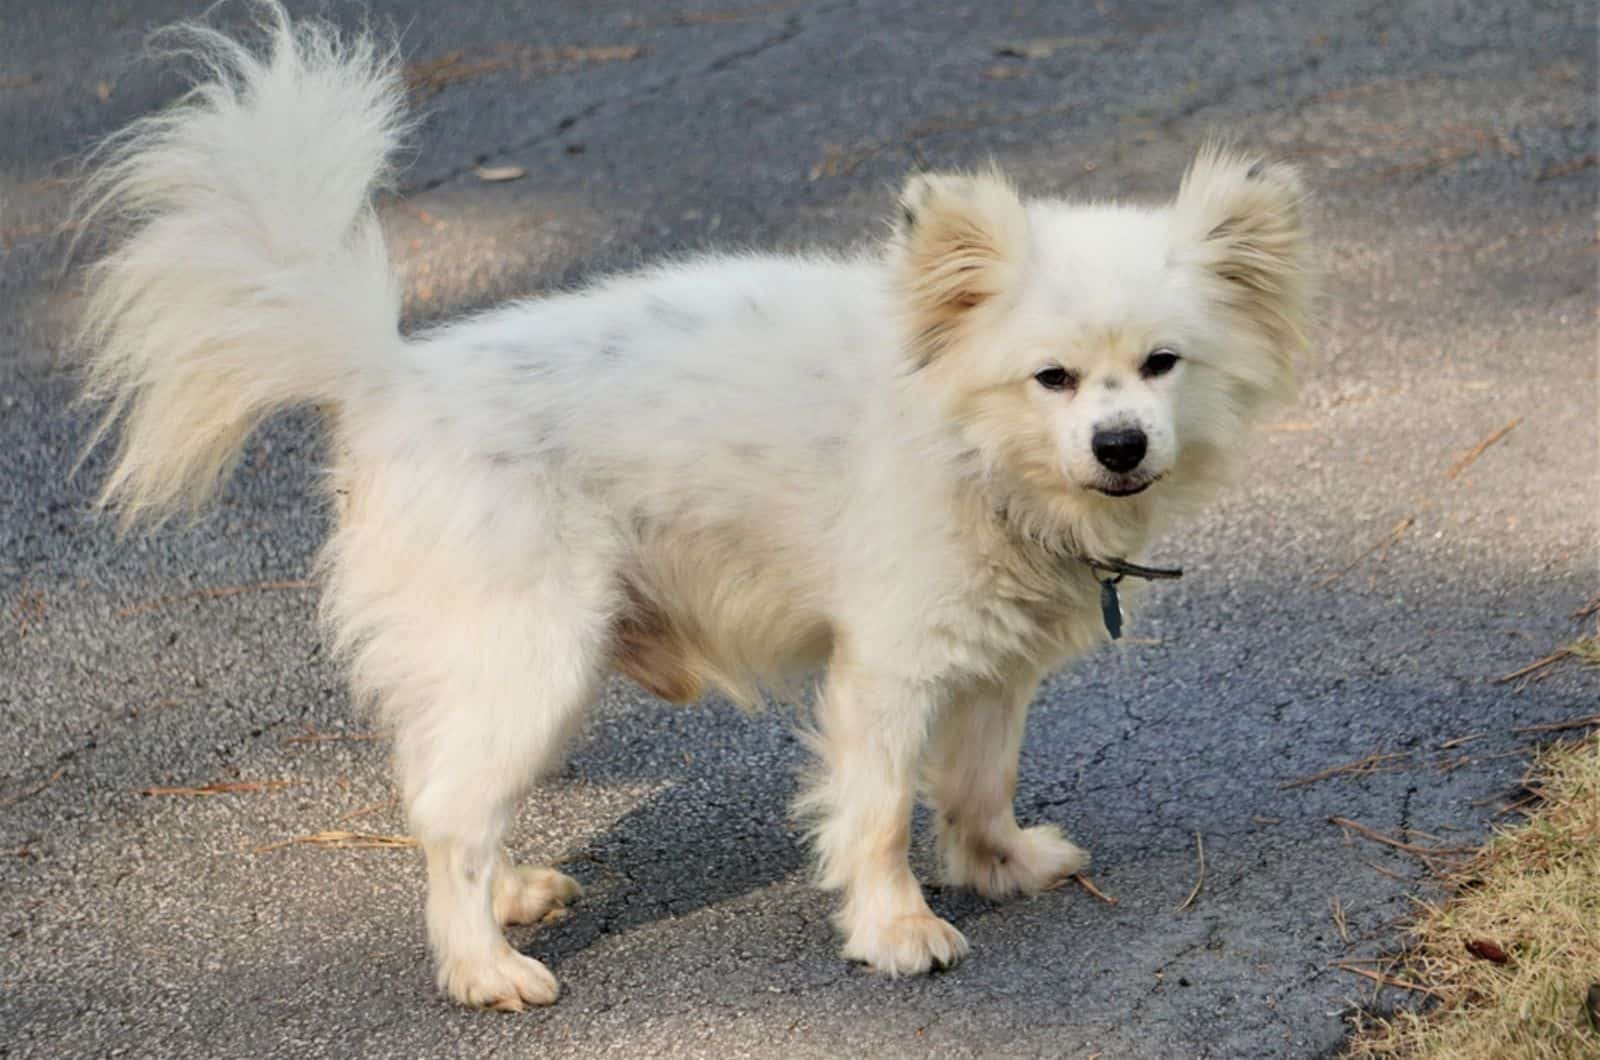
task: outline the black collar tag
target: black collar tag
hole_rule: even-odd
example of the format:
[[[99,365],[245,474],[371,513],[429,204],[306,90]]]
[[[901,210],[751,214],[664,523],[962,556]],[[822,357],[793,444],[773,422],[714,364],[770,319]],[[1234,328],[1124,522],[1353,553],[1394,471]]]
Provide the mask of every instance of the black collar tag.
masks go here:
[[[1112,641],[1120,639],[1123,625],[1119,594],[1117,584],[1123,576],[1119,575],[1112,579],[1100,580],[1100,603],[1104,625]]]
[[[1121,639],[1123,624],[1123,618],[1117,585],[1126,575],[1151,580],[1169,580],[1183,577],[1181,568],[1157,568],[1138,565],[1120,559],[1098,560],[1085,557],[1084,561],[1091,569],[1100,585],[1100,603],[1103,622],[1111,640]],[[1097,574],[1102,570],[1115,576],[1101,579]]]

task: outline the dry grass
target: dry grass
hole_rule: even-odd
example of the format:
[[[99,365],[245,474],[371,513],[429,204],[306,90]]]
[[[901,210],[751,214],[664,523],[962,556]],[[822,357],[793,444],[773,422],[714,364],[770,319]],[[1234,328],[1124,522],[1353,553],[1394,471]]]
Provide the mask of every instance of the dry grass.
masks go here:
[[[44,791],[56,783],[66,772],[66,767],[60,767],[45,780],[37,784],[6,797],[0,800],[0,808],[7,808],[20,803]]]
[[[1439,1005],[1421,1014],[1403,1012],[1371,1025],[1349,1045],[1349,1058],[1409,1057],[1431,1060],[1575,1060],[1600,1056],[1600,1014],[1592,1011],[1600,985],[1600,737],[1547,750],[1534,767],[1529,784],[1543,798],[1527,822],[1496,835],[1487,846],[1447,878],[1455,889],[1448,901],[1423,907],[1411,931],[1418,945],[1405,959],[1408,979],[1439,999]]]
[[[1364,550],[1347,564],[1322,578],[1315,587],[1319,589],[1327,587],[1361,564],[1368,556],[1385,550],[1397,543],[1416,522],[1416,514],[1412,513],[1399,520],[1388,533]]]
[[[530,45],[500,44],[487,54],[472,54],[458,49],[427,59],[407,64],[404,71],[405,82],[414,100],[427,100],[452,85],[493,73],[517,69],[525,76],[561,73],[586,65],[635,60],[644,52],[638,45],[536,47]]]
[[[1520,679],[1542,680],[1548,673],[1548,668],[1559,662],[1570,659],[1587,666],[1600,666],[1600,632],[1581,637],[1533,662],[1495,679],[1496,683],[1506,683]],[[1586,610],[1578,614],[1592,613]]]
[[[1081,874],[1075,874],[1072,878],[1089,894],[1098,900],[1110,906],[1117,906],[1121,900],[1116,897],[1109,895],[1102,891],[1087,877]]]
[[[256,846],[252,851],[259,854],[292,846],[308,846],[326,849],[408,849],[418,846],[417,841],[410,836],[355,831],[340,829],[332,829],[308,835],[293,837]]]
[[[195,786],[153,786],[142,789],[139,793],[144,796],[193,796],[206,797],[224,794],[255,793],[279,790],[290,786],[295,782],[287,779],[275,779],[262,781],[221,781]]]
[[[1175,908],[1173,912],[1181,912],[1191,907],[1201,892],[1206,877],[1206,865],[1202,833],[1196,832],[1195,837],[1198,861],[1197,878],[1193,887],[1181,904]]]
[[[1361,759],[1329,768],[1314,774],[1286,781],[1279,785],[1279,790],[1288,790],[1313,784],[1322,780],[1338,776],[1366,776],[1374,773],[1391,771],[1398,767],[1391,765],[1385,767],[1383,763],[1392,763],[1407,760],[1410,756],[1410,752],[1381,753],[1374,751]]]
[[[1473,463],[1489,448],[1498,442],[1519,425],[1522,420],[1522,416],[1517,416],[1507,424],[1485,437],[1447,470],[1445,475],[1447,479],[1454,480]]]

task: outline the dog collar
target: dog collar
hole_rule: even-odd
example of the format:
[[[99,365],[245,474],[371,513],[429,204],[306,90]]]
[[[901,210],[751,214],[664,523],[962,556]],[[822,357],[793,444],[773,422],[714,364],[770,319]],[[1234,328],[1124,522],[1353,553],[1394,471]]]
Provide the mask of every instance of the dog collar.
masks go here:
[[[1091,574],[1100,585],[1100,599],[1103,622],[1111,640],[1121,639],[1123,621],[1117,584],[1128,576],[1150,580],[1175,580],[1184,576],[1181,568],[1160,568],[1135,564],[1120,558],[1097,559],[1083,555],[1061,551],[1056,553],[1058,560],[1064,563],[1081,562],[1090,568]],[[1011,526],[1010,511],[1005,503],[995,505],[995,516],[1003,524]],[[1101,571],[1112,576],[1105,578],[1101,577]]]
[[[1123,624],[1119,593],[1117,587],[1124,577],[1130,576],[1150,580],[1174,580],[1182,577],[1182,568],[1158,568],[1135,564],[1116,558],[1101,560],[1088,557],[1079,557],[1090,569],[1100,587],[1100,601],[1103,622],[1112,641],[1121,638]],[[1106,578],[1100,577],[1102,571],[1114,576]]]

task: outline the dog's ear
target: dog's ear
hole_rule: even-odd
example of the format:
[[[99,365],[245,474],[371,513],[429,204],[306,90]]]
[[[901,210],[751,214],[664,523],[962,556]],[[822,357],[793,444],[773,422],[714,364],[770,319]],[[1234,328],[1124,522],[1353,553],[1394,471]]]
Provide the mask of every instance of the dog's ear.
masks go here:
[[[1306,195],[1297,170],[1289,165],[1263,162],[1214,145],[1203,148],[1186,174],[1173,208],[1175,255],[1209,275],[1212,298],[1262,357],[1249,383],[1279,393],[1292,387],[1292,360],[1307,347],[1314,283],[1309,254],[1310,234],[1304,217]]]
[[[1020,288],[1021,271],[1028,253],[1029,234],[1026,210],[1012,185],[997,171],[991,170],[976,175],[920,174],[909,179],[900,199],[901,215],[890,247],[895,279],[903,300],[909,326],[910,355],[919,369],[935,359],[998,302],[1003,302]]]

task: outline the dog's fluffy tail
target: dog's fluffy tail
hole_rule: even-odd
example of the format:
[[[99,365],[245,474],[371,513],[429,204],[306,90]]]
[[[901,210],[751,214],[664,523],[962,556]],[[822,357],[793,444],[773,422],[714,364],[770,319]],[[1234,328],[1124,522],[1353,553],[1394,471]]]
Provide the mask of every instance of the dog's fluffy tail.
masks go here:
[[[337,408],[394,372],[402,343],[398,333],[400,295],[371,202],[372,191],[385,181],[404,125],[402,84],[396,58],[364,37],[343,42],[330,26],[292,23],[276,0],[259,0],[263,45],[258,51],[208,28],[190,25],[173,32],[204,72],[186,98],[167,110],[139,121],[92,154],[81,210],[84,221],[110,219],[118,233],[109,253],[90,270],[82,337],[87,353],[86,395],[108,406],[91,446],[120,423],[120,441],[100,502],[120,508],[124,524],[198,506],[214,493],[252,428],[281,407],[305,403]]]

